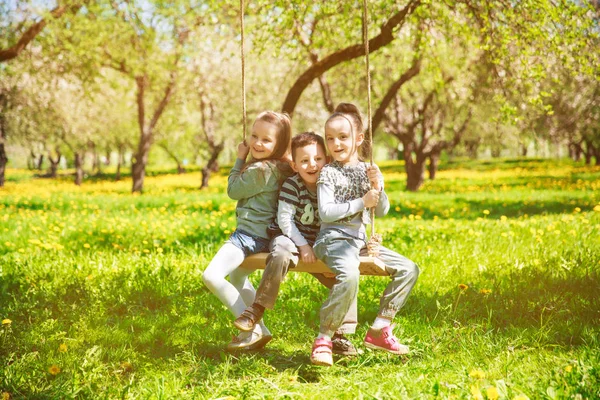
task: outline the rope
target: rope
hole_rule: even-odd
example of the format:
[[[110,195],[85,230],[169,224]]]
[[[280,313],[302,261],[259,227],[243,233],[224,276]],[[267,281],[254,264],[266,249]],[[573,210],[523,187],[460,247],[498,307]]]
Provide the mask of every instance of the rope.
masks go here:
[[[371,91],[371,79],[370,75],[369,52],[368,27],[368,13],[367,6],[368,0],[363,0],[363,19],[362,23],[363,33],[363,40],[365,51],[366,75],[367,84],[368,102],[368,122],[369,142],[371,146],[370,157],[370,162],[372,166],[374,162],[373,159],[372,136],[372,114]]]
[[[363,0],[363,15],[362,19],[363,41],[365,52],[366,75],[367,85],[368,109],[368,128],[370,151],[370,162],[372,166],[374,164],[373,155],[373,146],[372,115],[371,92],[371,83],[369,57],[368,21],[368,0]],[[371,233],[369,242],[367,244],[368,251],[370,256],[375,257],[379,254],[379,246],[381,242],[381,236],[375,233],[375,209],[371,208],[370,212],[371,226]]]
[[[243,139],[245,143],[247,132],[247,123],[246,100],[246,96],[245,73],[245,58],[244,49],[245,45],[244,26],[244,0],[240,0],[240,15],[241,37],[241,46],[240,50],[241,56],[241,61],[242,75],[241,73],[242,81],[242,102],[243,124]]]

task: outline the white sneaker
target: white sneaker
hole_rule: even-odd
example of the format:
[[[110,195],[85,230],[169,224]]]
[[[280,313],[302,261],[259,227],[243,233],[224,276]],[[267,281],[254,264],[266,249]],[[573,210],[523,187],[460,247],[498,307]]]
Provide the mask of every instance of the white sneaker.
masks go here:
[[[264,324],[261,323],[256,325],[252,332],[241,332],[228,344],[227,349],[230,351],[248,351],[263,348],[268,342],[272,340],[272,336]]]

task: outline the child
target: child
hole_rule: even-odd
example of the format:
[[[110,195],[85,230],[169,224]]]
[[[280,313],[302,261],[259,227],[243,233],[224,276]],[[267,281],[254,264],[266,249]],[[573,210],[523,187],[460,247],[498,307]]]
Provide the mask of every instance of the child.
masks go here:
[[[353,104],[341,103],[325,124],[325,135],[328,149],[334,161],[323,168],[317,183],[318,202],[321,219],[321,228],[314,247],[315,253],[336,275],[336,281],[320,311],[320,332],[313,345],[311,357],[312,364],[332,366],[331,336],[338,328],[357,294],[359,279],[359,255],[367,255],[365,225],[369,221],[368,208],[374,207],[376,216],[384,216],[389,209],[389,201],[383,189],[383,178],[377,166],[364,164],[359,157],[359,148],[364,141],[363,126],[358,109]],[[396,354],[406,354],[409,348],[399,343],[392,330],[391,320],[404,304],[419,275],[419,268],[414,262],[384,247],[380,247],[378,258],[383,261],[392,279],[381,297],[378,315],[365,338],[364,343],[367,348],[384,350]]]
[[[282,282],[290,267],[294,267],[298,262],[298,254],[304,263],[314,263],[316,259],[312,247],[320,227],[317,203],[317,181],[321,168],[326,164],[326,152],[323,138],[312,132],[305,132],[294,137],[291,144],[292,168],[297,174],[290,177],[284,182],[279,195],[279,203],[277,219],[280,230],[274,229],[278,235],[271,241],[268,259],[254,302],[235,320],[234,325],[242,331],[252,331],[257,323],[262,318],[265,308],[273,309]],[[350,341],[345,337],[343,333],[354,333],[356,326],[356,302],[354,302],[340,328],[333,337],[333,353],[345,355],[357,355],[357,351]],[[315,274],[319,281],[330,289],[335,281],[330,278],[326,278],[321,274]]]
[[[230,198],[238,201],[236,209],[237,221],[237,229],[219,250],[204,272],[203,279],[206,285],[237,318],[254,299],[255,291],[247,277],[251,271],[238,268],[246,256],[268,251],[269,241],[267,228],[275,219],[278,194],[282,183],[292,173],[288,161],[291,132],[291,122],[288,115],[267,111],[257,115],[247,146],[245,142],[239,144],[237,160],[229,175],[227,192]],[[263,347],[272,337],[264,322],[260,321],[252,331],[240,333],[228,346],[228,350],[255,349]],[[244,164],[249,151],[251,155],[250,163]],[[229,275],[230,283],[224,278]]]

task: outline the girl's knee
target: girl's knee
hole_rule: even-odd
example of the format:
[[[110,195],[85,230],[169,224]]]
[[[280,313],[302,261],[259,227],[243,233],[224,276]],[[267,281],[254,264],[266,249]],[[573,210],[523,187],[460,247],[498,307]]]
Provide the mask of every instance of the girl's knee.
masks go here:
[[[223,278],[219,276],[219,274],[214,273],[210,267],[204,271],[204,272],[202,276],[203,281],[206,286],[210,288],[213,288],[217,286],[219,281]]]

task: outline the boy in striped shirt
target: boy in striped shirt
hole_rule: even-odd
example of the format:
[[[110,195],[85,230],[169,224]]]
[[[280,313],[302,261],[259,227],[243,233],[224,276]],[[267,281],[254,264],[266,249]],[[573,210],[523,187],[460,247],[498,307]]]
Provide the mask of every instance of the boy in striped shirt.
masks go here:
[[[270,244],[270,254],[254,301],[233,324],[242,331],[251,331],[263,315],[265,308],[273,309],[282,282],[290,267],[297,265],[299,259],[306,263],[313,263],[317,261],[312,247],[320,228],[317,200],[317,181],[321,169],[326,163],[326,152],[323,138],[312,132],[305,132],[294,137],[291,144],[292,166],[296,174],[288,178],[283,184],[279,195],[277,221],[279,229],[273,229],[275,236]],[[357,355],[357,351],[350,341],[343,334],[354,333],[357,325],[357,309],[355,301],[345,319],[344,323],[332,338],[334,354]],[[328,278],[321,274],[313,274],[319,281],[330,289],[335,282],[335,278]]]

